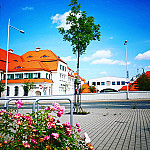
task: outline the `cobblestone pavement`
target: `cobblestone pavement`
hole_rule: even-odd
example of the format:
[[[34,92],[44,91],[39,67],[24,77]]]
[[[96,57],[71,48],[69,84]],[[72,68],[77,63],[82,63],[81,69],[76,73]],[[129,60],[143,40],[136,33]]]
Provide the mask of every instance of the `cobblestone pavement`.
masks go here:
[[[73,118],[74,125],[78,122],[79,122],[82,128],[81,136],[83,136],[86,131],[91,139],[91,143],[95,146],[95,150],[150,150],[150,109],[90,109],[90,114],[86,115],[74,115]],[[70,117],[69,115],[63,115],[62,120],[60,121],[66,122],[64,121],[69,121]]]

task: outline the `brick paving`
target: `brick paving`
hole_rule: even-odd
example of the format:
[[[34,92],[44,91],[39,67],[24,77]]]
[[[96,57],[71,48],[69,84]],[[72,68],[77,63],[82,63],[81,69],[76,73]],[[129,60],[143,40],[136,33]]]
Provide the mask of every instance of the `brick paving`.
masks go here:
[[[91,143],[95,146],[95,150],[150,150],[150,109],[90,109],[90,114],[86,115],[74,115],[73,118],[74,125],[78,122],[79,122],[82,128],[81,135],[82,137],[86,131],[91,139]],[[69,115],[63,115],[62,120],[60,121],[66,122],[64,121],[69,121]]]

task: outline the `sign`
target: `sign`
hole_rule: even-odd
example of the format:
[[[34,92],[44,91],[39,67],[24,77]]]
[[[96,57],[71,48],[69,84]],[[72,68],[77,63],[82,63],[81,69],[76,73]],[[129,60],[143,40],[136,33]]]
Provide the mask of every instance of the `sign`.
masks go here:
[[[43,89],[43,86],[41,85],[39,85],[39,89]]]

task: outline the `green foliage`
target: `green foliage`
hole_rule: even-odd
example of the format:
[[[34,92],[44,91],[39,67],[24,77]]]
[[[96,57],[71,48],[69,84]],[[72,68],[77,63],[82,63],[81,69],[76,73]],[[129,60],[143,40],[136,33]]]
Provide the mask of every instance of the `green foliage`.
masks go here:
[[[96,40],[100,41],[100,36],[101,36],[99,31],[100,27],[99,23],[98,25],[95,25],[94,22],[94,17],[90,16],[91,17],[87,17],[87,15],[86,11],[82,11],[80,10],[81,6],[81,4],[76,1],[78,0],[71,0],[71,4],[68,5],[72,7],[71,10],[71,11],[67,17],[66,22],[66,24],[70,25],[70,29],[66,30],[62,27],[58,29],[61,35],[62,33],[63,37],[63,40],[71,42],[71,46],[73,46],[73,54],[76,54],[76,52],[79,52],[79,56],[80,55],[84,54],[87,47],[90,43],[92,40]]]
[[[71,125],[67,122],[63,124],[61,124],[57,117],[60,111],[62,111],[63,105],[62,108],[59,104],[55,103],[56,107],[52,106],[48,106],[47,108],[43,108],[39,111],[35,113],[22,114],[22,116],[20,113],[16,114],[15,112],[16,111],[11,109],[6,112],[5,110],[0,110],[0,149],[11,150],[15,149],[18,150],[24,150],[28,149],[37,150],[85,150],[89,149],[85,142],[78,134],[80,126],[72,127],[72,129],[71,130]],[[56,135],[58,136],[54,136],[54,134]]]
[[[1,92],[5,91],[5,84],[0,82],[0,98],[1,96]]]
[[[24,92],[24,96],[28,96],[29,91],[32,89],[33,89],[34,85],[33,81],[32,83],[26,82],[25,82],[23,86]]]
[[[96,91],[96,90],[95,86],[89,86],[90,91],[91,93],[95,93]]]
[[[137,86],[136,86],[139,90],[140,91],[150,91],[150,79],[148,79],[148,77],[144,74],[140,76],[137,80]]]

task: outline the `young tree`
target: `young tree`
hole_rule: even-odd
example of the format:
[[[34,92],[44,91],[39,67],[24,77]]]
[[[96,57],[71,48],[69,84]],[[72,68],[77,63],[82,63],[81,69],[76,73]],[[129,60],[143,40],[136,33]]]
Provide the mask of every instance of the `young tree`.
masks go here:
[[[140,76],[137,80],[137,86],[136,86],[139,90],[140,91],[150,91],[150,79],[148,79],[148,77],[144,74]]]
[[[95,86],[89,86],[90,92],[92,93],[96,93],[96,89]]]
[[[28,82],[25,82],[23,86],[24,92],[24,96],[28,96],[29,91],[32,89],[33,89],[34,85],[33,81],[32,83]]]
[[[0,96],[1,98],[1,94],[4,90],[5,92],[5,84],[0,82]]]
[[[71,43],[73,54],[77,54],[77,91],[77,95],[79,95],[79,57],[83,54],[85,53],[87,47],[90,43],[91,41],[96,40],[100,41],[100,37],[101,35],[99,31],[100,27],[100,25],[95,25],[94,17],[91,16],[87,17],[87,15],[86,11],[80,11],[81,5],[77,0],[71,0],[71,4],[68,5],[72,7],[71,10],[71,11],[67,17],[66,22],[67,25],[70,25],[70,29],[66,30],[62,27],[58,29],[61,35],[62,33],[63,37],[63,40],[71,42]]]

